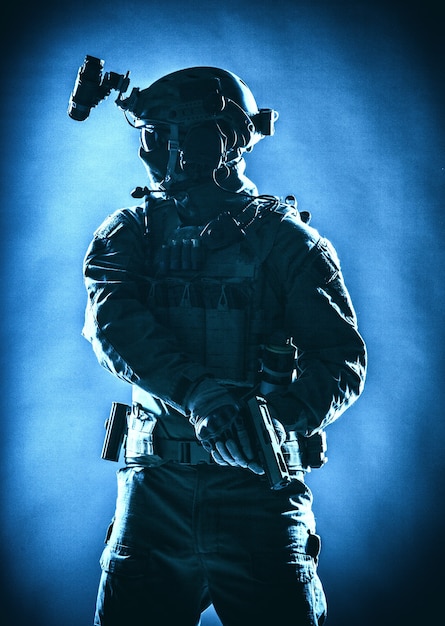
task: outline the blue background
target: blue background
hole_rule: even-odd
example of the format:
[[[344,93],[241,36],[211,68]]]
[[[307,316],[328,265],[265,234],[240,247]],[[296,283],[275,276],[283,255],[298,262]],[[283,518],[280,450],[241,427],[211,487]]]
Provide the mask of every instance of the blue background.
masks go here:
[[[133,203],[128,192],[145,181],[144,169],[137,157],[138,137],[109,97],[82,124],[70,120],[65,111],[77,71],[86,53],[106,60],[106,71],[131,72],[132,86],[144,87],[167,72],[193,65],[215,65],[237,72],[253,90],[259,105],[280,111],[275,138],[263,140],[248,157],[247,172],[263,193],[297,196],[300,209],[312,212],[312,224],[335,243],[369,351],[370,365],[365,393],[355,406],[329,429],[329,464],[307,479],[315,495],[314,508],[323,542],[320,571],[330,602],[329,626],[400,625],[409,616],[418,624],[432,623],[439,607],[440,580],[432,575],[433,566],[441,567],[444,554],[443,352],[444,300],[443,196],[445,173],[443,110],[443,16],[438,2],[287,1],[159,2],[93,0],[62,4],[47,2],[11,9],[3,24],[1,113],[3,153],[1,230],[3,259],[2,338],[3,410],[1,432],[1,533],[2,558],[1,607],[13,610],[15,626],[91,625],[104,532],[114,509],[116,465],[100,460],[104,423],[111,401],[129,401],[129,388],[100,368],[88,344],[80,337],[85,299],[81,268],[85,250],[97,225],[116,208]],[[207,611],[203,624],[217,624],[212,611]]]

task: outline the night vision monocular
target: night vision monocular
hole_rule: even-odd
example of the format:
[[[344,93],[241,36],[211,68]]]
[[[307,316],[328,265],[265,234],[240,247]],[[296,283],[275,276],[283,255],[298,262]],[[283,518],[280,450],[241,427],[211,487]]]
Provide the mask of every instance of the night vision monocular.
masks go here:
[[[110,95],[111,91],[115,90],[119,92],[116,103],[121,103],[120,97],[128,88],[130,81],[128,72],[124,75],[113,72],[107,72],[103,73],[104,61],[93,56],[87,55],[83,64],[79,69],[73,90],[70,97],[68,111],[68,115],[73,119],[77,121],[83,121],[87,119],[93,107]]]

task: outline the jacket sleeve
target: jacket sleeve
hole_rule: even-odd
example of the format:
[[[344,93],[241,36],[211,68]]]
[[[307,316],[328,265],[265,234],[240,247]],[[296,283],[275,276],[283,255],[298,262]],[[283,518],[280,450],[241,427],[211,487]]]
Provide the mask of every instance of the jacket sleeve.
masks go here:
[[[204,367],[194,362],[185,354],[179,351],[174,334],[155,319],[146,304],[148,284],[144,276],[147,252],[143,229],[142,208],[120,210],[108,217],[96,232],[86,254],[84,262],[84,276],[88,297],[82,334],[91,343],[100,364],[121,379],[137,385],[181,412],[186,413],[183,400],[188,390],[208,374]]]
[[[356,315],[344,281],[337,255],[329,241],[321,237],[316,230],[290,216],[283,219],[268,262],[284,310],[285,326],[297,348],[297,378],[284,393],[273,393],[267,397],[288,429],[294,429],[309,435],[322,429],[339,417],[362,393],[365,379],[367,358],[365,344],[358,331]]]

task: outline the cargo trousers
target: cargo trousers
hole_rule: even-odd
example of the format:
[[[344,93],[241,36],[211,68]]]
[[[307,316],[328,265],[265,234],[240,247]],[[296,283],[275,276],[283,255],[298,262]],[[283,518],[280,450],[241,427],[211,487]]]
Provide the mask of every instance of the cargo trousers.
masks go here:
[[[100,579],[94,625],[102,626],[199,626],[201,613],[212,604],[224,626],[269,626],[273,624],[291,626],[322,626],[326,615],[326,598],[316,570],[320,541],[315,529],[311,492],[302,480],[294,480],[285,490],[271,491],[265,479],[238,467],[224,467],[202,463],[195,465],[168,462],[155,467],[129,466],[118,470],[118,490],[115,514],[107,534],[106,545],[101,558],[102,575]]]

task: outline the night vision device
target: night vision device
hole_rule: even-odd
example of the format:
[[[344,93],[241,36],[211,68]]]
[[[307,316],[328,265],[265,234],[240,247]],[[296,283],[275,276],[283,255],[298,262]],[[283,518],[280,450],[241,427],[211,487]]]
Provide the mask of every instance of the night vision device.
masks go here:
[[[87,55],[83,64],[78,71],[74,87],[69,100],[68,115],[73,119],[77,121],[83,121],[88,118],[93,107],[110,95],[111,91],[115,90],[119,92],[118,99],[128,88],[130,80],[128,71],[125,75],[112,72],[107,72],[103,73],[104,61],[93,56]]]

